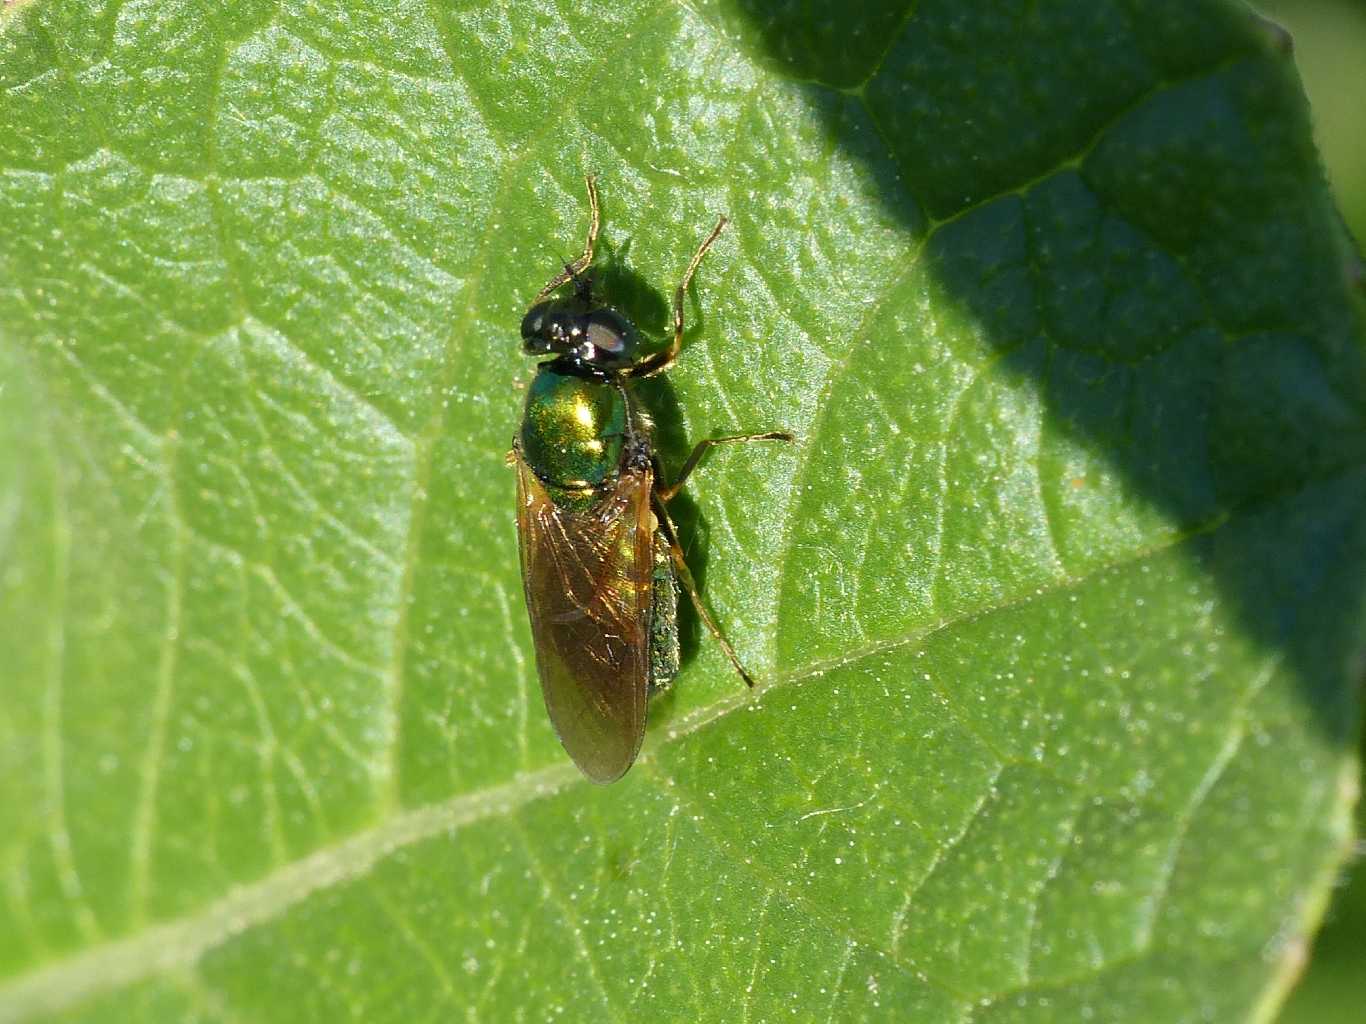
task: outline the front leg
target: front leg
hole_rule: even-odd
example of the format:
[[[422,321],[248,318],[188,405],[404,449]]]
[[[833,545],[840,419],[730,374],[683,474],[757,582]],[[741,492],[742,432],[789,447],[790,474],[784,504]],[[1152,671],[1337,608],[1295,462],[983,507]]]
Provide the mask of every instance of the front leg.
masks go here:
[[[590,209],[590,223],[583,253],[574,261],[565,265],[564,269],[552,278],[533,300],[531,305],[535,305],[560,286],[582,274],[592,263],[595,245],[599,229],[599,203],[594,176],[590,174],[585,176]]]

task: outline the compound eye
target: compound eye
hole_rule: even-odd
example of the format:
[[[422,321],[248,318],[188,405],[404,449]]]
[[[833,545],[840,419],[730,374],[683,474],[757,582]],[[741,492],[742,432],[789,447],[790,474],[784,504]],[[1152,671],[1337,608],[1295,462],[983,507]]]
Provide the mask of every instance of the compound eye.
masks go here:
[[[529,342],[535,340],[547,340],[548,317],[549,307],[545,302],[532,307],[525,315],[521,327],[521,335],[524,341]]]
[[[630,362],[635,353],[635,331],[630,322],[612,309],[599,309],[589,315],[585,327],[586,340],[596,351],[595,362],[601,365],[623,365]]]
[[[624,337],[609,325],[590,321],[587,326],[586,337],[587,341],[600,352],[609,355],[618,355],[624,350]]]
[[[577,344],[582,334],[581,317],[564,309],[562,304],[552,301],[533,306],[524,317],[522,325],[523,351],[529,354],[536,354],[552,352],[565,352]]]

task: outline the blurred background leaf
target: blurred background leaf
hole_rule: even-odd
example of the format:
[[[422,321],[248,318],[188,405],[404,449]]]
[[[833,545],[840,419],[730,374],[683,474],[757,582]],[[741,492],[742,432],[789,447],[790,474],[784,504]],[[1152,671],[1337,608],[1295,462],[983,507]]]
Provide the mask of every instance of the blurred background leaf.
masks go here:
[[[1359,244],[1366,235],[1366,133],[1361,129],[1363,105],[1366,101],[1366,6],[1355,0],[1262,0],[1256,6],[1287,28],[1293,36],[1297,63],[1312,106],[1315,134],[1342,213]]]
[[[1294,40],[1296,58],[1312,108],[1315,135],[1340,208],[1359,248],[1366,236],[1366,132],[1363,128],[1363,114],[1366,110],[1366,6],[1356,0],[1259,0],[1257,6],[1288,29]],[[1361,1004],[1366,978],[1362,952],[1366,949],[1366,878],[1354,859],[1344,870],[1340,891],[1335,896],[1324,927],[1317,939],[1304,977],[1294,990],[1280,1018],[1286,1024],[1353,1024],[1361,1018]],[[1358,833],[1363,819],[1358,811]]]

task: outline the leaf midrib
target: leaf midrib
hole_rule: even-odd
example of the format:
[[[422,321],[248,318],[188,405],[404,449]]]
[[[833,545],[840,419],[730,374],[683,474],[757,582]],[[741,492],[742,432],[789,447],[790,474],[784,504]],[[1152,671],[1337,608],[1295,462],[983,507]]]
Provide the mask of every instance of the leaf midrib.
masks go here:
[[[88,948],[0,984],[0,1024],[67,1009],[92,996],[197,963],[204,954],[246,930],[266,924],[314,894],[364,877],[376,864],[408,846],[504,815],[587,782],[571,765],[563,761],[445,801],[402,812],[242,886],[187,916],[153,925],[147,931]],[[642,753],[637,764],[650,765],[662,749],[729,716],[771,691],[801,685],[837,669],[1030,604],[1162,554],[1197,537],[1213,535],[1268,505],[1296,498],[1312,487],[1366,472],[1365,459],[1320,478],[1302,482],[1291,491],[1249,502],[1236,511],[1173,539],[986,609],[976,610],[791,671],[700,708],[669,726]]]

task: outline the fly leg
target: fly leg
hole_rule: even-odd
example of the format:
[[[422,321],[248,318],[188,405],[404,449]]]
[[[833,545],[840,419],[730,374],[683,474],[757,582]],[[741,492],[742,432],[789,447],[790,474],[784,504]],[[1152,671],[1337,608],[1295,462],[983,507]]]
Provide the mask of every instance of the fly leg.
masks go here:
[[[792,442],[795,436],[783,430],[766,432],[723,436],[705,439],[697,443],[683,465],[678,475],[671,485],[656,487],[656,492],[661,502],[668,502],[680,491],[685,481],[697,467],[705,453],[714,446],[730,443],[769,440]]]
[[[794,441],[793,435],[785,430],[758,433],[722,436],[702,440],[695,446],[674,482],[666,486],[655,485],[651,498],[661,533],[667,544],[676,569],[678,580],[702,620],[747,686],[755,686],[753,679],[740,662],[733,648],[718,626],[703,602],[677,538],[677,530],[666,508],[666,503],[676,495],[708,449],[720,444],[765,440]],[[655,460],[655,481],[662,479],[657,460]]]
[[[688,596],[702,621],[718,643],[729,660],[746,685],[752,689],[755,685],[754,680],[741,663],[733,648],[718,626],[703,602],[677,539],[677,531],[663,503],[656,492],[652,497],[652,504],[659,526],[673,561],[679,583]]]
[[[598,195],[594,175],[585,175],[590,211],[590,223],[583,253],[574,261],[565,265],[564,269],[550,280],[532,301],[531,305],[535,305],[560,286],[577,277],[591,265],[600,222]]]
[[[694,253],[675,292],[673,311],[673,337],[669,347],[645,358],[628,369],[625,374],[632,378],[651,376],[668,368],[676,359],[681,349],[684,329],[683,305],[687,288],[703,257],[729,222],[724,215],[719,217],[716,224]]]

